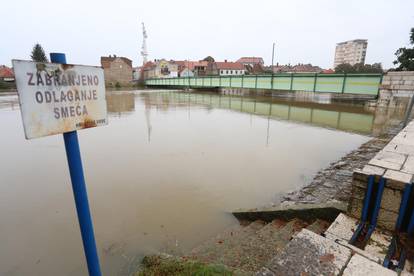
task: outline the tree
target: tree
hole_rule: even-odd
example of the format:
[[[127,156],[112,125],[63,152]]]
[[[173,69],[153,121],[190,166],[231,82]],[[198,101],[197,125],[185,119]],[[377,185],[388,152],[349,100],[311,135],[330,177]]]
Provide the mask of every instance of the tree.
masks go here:
[[[353,66],[347,63],[342,63],[344,64],[339,64],[339,65],[335,67],[335,73],[355,73],[355,70]]]
[[[360,63],[358,63],[353,65],[347,64],[342,64],[338,65],[335,69],[335,73],[383,73],[383,71],[381,63],[366,64]]]
[[[379,72],[383,73],[384,71],[382,67],[382,64],[380,63],[373,63],[372,65],[372,69],[374,70],[378,70],[376,71]]]
[[[42,47],[39,43],[36,43],[33,48],[31,54],[31,59],[36,62],[48,62],[48,60],[44,51]]]
[[[395,54],[397,57],[397,61],[396,59],[393,63],[399,66],[395,69],[398,71],[414,71],[414,33],[414,28],[411,28],[410,39],[410,43],[413,47],[411,48],[407,48],[403,47],[398,49]]]
[[[207,56],[207,57],[202,60],[204,61],[211,62],[215,62],[214,58],[211,56]]]

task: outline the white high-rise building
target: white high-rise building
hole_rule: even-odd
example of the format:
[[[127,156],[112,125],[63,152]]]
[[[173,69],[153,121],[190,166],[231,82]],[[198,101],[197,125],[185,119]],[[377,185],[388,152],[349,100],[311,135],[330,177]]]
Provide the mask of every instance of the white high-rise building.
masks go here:
[[[334,68],[340,64],[347,63],[353,65],[357,63],[365,63],[366,52],[368,43],[366,39],[356,39],[354,40],[346,41],[337,44],[335,52]]]

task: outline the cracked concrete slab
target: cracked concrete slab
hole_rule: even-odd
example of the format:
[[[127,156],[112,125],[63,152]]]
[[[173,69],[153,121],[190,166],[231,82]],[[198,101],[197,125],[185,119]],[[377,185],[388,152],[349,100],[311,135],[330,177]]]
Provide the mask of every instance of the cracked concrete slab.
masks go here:
[[[375,230],[372,235],[366,246],[363,250],[349,244],[349,242],[359,223],[356,219],[349,217],[344,214],[340,214],[337,218],[325,232],[325,236],[330,239],[334,240],[338,243],[350,249],[354,252],[363,256],[377,263],[382,262],[385,257],[386,251],[390,243],[391,239],[391,235],[386,233]]]
[[[385,276],[397,276],[397,273],[384,267],[361,256],[357,254],[352,257],[350,261],[346,267],[342,275],[345,276],[380,276],[378,275]]]
[[[338,275],[344,268],[351,257],[351,250],[340,245],[331,240],[316,234],[306,229],[302,229],[289,243],[280,254],[279,254],[266,265],[266,268],[273,272],[276,275],[282,275],[286,276],[293,275]]]
[[[414,174],[414,155],[410,156],[409,156],[403,166],[402,171],[403,172],[411,174]]]
[[[363,172],[368,174],[371,175],[378,175],[382,176],[385,172],[385,169],[383,168],[371,165],[365,165],[362,170]]]

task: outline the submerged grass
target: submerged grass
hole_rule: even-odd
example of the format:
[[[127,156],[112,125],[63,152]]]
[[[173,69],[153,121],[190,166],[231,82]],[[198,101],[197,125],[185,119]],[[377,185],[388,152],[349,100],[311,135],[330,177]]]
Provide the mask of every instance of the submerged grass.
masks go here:
[[[187,260],[180,260],[172,258],[163,258],[160,256],[154,255],[156,256],[147,256],[143,258],[141,271],[137,272],[136,276],[182,276],[214,276],[223,275],[227,276],[234,275],[234,273],[223,266],[219,265],[204,264],[199,262]]]

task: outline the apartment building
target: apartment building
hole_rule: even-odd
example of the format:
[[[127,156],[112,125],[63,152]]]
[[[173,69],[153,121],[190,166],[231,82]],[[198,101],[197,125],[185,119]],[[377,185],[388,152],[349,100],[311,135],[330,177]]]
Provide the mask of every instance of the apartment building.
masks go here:
[[[365,63],[365,59],[367,48],[368,43],[366,39],[357,39],[338,43],[336,46],[334,62],[334,68],[340,64],[347,63],[353,65],[357,63]]]

